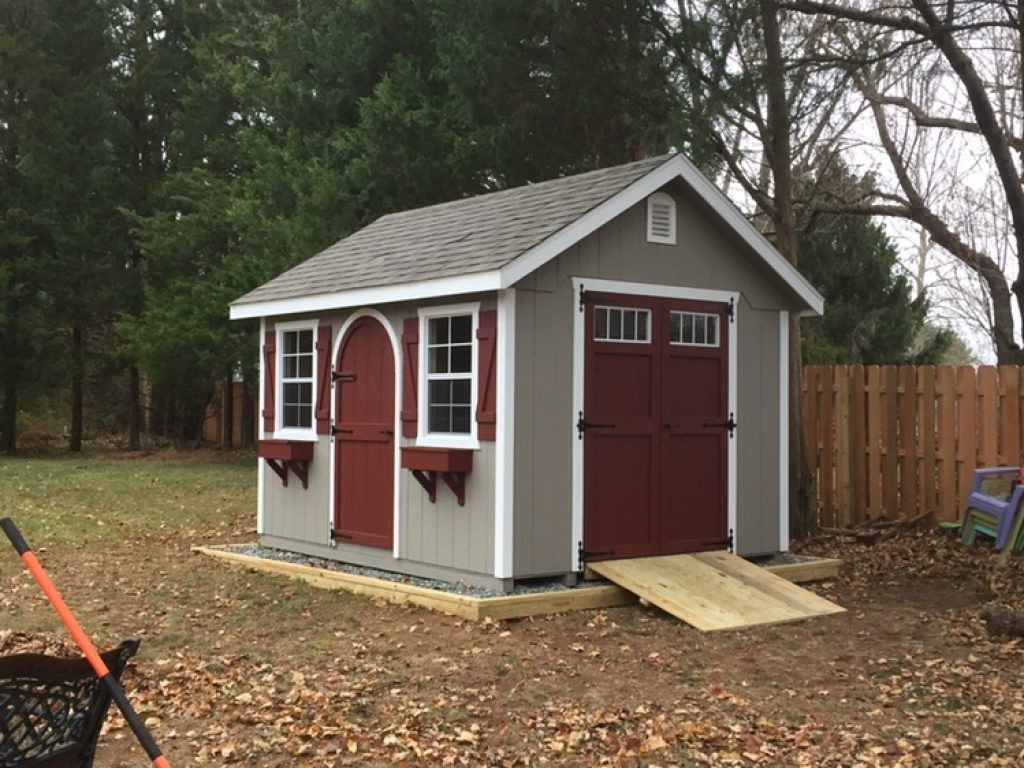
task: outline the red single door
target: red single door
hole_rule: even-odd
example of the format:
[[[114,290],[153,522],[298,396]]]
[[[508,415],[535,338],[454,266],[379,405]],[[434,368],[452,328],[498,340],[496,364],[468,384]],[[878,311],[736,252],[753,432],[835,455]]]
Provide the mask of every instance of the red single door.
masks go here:
[[[350,326],[341,344],[335,371],[335,498],[333,535],[336,540],[389,549],[393,546],[394,456],[395,393],[394,388],[394,355],[388,334],[379,321],[371,317],[360,317]]]
[[[585,305],[584,380],[584,411],[579,415],[578,438],[583,440],[584,554],[588,560],[635,557],[724,548],[727,544],[727,454],[731,415],[728,411],[728,318],[727,305],[656,298],[590,294]]]
[[[584,411],[579,415],[577,438],[583,440],[584,460],[584,549],[589,560],[658,554],[659,459],[660,433],[658,422],[661,360],[656,337],[657,300],[589,293],[585,306]]]
[[[660,553],[665,554],[725,548],[727,544],[727,469],[730,414],[728,410],[727,371],[728,317],[726,305],[670,300],[662,302],[662,321],[668,333],[663,347],[661,485],[661,532]]]

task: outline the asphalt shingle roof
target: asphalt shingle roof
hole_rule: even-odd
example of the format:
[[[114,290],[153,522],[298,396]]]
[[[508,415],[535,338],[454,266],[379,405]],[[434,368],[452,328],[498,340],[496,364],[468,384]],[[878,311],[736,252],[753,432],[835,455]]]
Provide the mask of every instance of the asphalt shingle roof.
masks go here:
[[[667,155],[623,165],[384,216],[236,300],[235,305],[308,296],[485,272],[501,268],[670,159]]]

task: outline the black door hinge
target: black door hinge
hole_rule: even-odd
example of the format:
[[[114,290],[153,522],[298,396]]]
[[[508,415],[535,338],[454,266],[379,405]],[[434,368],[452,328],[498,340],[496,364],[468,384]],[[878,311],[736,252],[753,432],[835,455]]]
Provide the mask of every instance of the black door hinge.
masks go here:
[[[717,423],[706,423],[702,426],[706,428],[712,428],[723,427],[728,429],[730,439],[734,437],[734,432],[738,425],[734,418],[734,413],[730,412],[728,421]]]
[[[352,372],[340,372],[332,370],[331,374],[332,382],[340,380],[343,381],[356,381],[356,373]]]
[[[728,307],[726,308],[726,312],[730,319],[730,323],[735,323],[735,298],[730,296]]]
[[[333,425],[331,427],[331,435],[335,436],[339,434],[350,434],[355,431],[351,429],[345,429],[337,427]]]
[[[702,545],[706,547],[719,546],[725,545],[730,553],[733,552],[734,544],[734,534],[733,529],[729,529],[729,535],[724,539],[715,539],[703,540]]]
[[[354,537],[350,534],[346,534],[338,530],[333,528],[333,525],[329,524],[329,532],[331,540],[333,541],[337,539],[346,540],[350,540]]]
[[[578,419],[576,426],[578,433],[578,439],[582,440],[583,434],[584,431],[591,428],[614,428],[616,424],[610,423],[603,423],[589,422],[584,419],[582,411],[578,412]]]
[[[595,557],[610,556],[615,554],[615,550],[587,552],[583,547],[582,541],[578,541],[578,555],[579,571],[583,571],[583,570],[588,559]]]

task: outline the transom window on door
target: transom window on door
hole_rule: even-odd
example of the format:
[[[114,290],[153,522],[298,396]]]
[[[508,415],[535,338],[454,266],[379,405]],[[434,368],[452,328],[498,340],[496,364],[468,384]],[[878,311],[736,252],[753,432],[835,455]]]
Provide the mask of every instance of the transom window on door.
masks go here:
[[[470,435],[472,430],[473,332],[473,314],[458,314],[427,318],[427,432],[434,434]]]
[[[314,353],[312,328],[292,330],[282,330],[281,335],[281,424],[284,429],[310,429],[313,425]]]
[[[719,347],[719,317],[714,314],[680,311],[670,311],[670,343],[677,345],[712,347]]]
[[[594,339],[601,341],[610,341],[640,343],[648,343],[650,339],[650,310],[639,308],[632,308],[597,306],[594,311]]]

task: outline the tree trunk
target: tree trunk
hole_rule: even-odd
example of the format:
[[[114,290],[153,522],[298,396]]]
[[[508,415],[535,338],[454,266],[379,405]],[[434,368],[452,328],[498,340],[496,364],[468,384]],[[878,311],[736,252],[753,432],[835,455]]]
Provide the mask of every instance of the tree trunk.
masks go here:
[[[222,424],[221,447],[225,449],[231,449],[233,446],[234,418],[234,409],[235,405],[234,390],[235,388],[233,378],[230,374],[224,380],[222,395]]]
[[[790,115],[786,95],[785,70],[776,0],[761,0],[760,5],[764,35],[768,141],[765,151],[771,166],[774,191],[774,202],[771,213],[776,233],[776,247],[785,258],[795,266],[797,262],[797,231],[793,197],[792,154],[790,139]],[[790,317],[789,340],[789,511],[791,536],[798,539],[806,537],[814,528],[811,499],[812,480],[804,459],[802,433],[802,369],[800,319],[795,311]]]
[[[2,441],[0,448],[5,453],[14,454],[16,450],[17,384],[14,376],[5,377],[3,391],[4,397],[2,413],[0,413],[0,433],[2,433]]]
[[[240,432],[240,447],[247,448],[253,444],[254,440],[254,431],[256,415],[252,398],[250,394],[249,382],[245,380],[242,392],[242,406],[240,410],[241,417]]]
[[[139,369],[133,363],[129,368],[129,396],[128,451],[141,451],[141,385]]]
[[[83,424],[84,347],[82,327],[77,320],[72,329],[71,362],[71,419],[69,448],[70,452],[80,452],[82,448]]]

